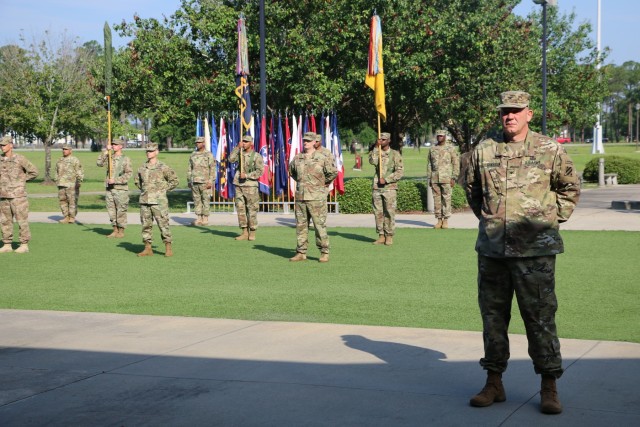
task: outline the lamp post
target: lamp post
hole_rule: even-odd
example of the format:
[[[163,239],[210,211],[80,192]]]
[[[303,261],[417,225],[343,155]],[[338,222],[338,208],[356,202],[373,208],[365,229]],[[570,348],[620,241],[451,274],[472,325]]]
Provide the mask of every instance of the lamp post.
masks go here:
[[[542,5],[542,23],[543,27],[542,44],[542,126],[541,133],[546,135],[547,107],[547,64],[546,60],[547,48],[547,6],[557,6],[557,0],[532,0],[536,4]]]
[[[636,151],[638,150],[639,136],[640,135],[639,130],[639,126],[640,122],[639,118],[640,114],[640,103],[636,103],[635,105],[636,113]]]

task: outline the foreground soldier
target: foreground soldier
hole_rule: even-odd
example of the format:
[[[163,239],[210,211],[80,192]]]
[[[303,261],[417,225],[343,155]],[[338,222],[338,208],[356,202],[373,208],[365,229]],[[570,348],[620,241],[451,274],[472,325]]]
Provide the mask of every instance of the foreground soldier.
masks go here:
[[[563,242],[559,233],[559,224],[568,220],[579,198],[578,178],[573,163],[560,144],[545,136],[528,130],[533,113],[529,108],[530,94],[513,90],[502,94],[502,104],[498,106],[503,129],[502,138],[484,140],[473,151],[466,174],[465,190],[471,208],[480,221],[476,249],[478,253],[478,299],[483,322],[484,356],[479,362],[487,372],[487,381],[482,391],[470,400],[470,405],[482,407],[507,400],[501,378],[508,365],[509,353],[508,329],[514,291],[526,330],[528,349],[536,373],[541,375],[541,413],[558,414],[563,410],[557,395],[556,381],[563,373],[562,362],[555,321],[557,302],[555,292],[555,256],[563,251]]]
[[[192,195],[194,203],[194,210],[197,218],[191,225],[208,226],[209,222],[210,206],[211,191],[216,174],[216,161],[211,152],[206,150],[205,141],[205,137],[196,137],[196,151],[191,154],[189,161],[189,165],[187,177],[189,187],[192,191]]]
[[[84,178],[84,174],[82,166],[78,158],[72,155],[72,145],[63,143],[62,148],[63,156],[56,162],[56,182],[58,189],[58,197],[61,210],[63,217],[58,223],[74,223],[77,212],[77,203],[81,184]]]
[[[434,212],[437,222],[434,228],[439,229],[448,229],[448,219],[451,215],[451,201],[452,189],[458,177],[459,169],[459,158],[455,148],[451,145],[446,144],[446,130],[439,130],[436,132],[437,144],[429,150],[427,166],[427,174],[433,194],[434,202]]]
[[[135,177],[135,184],[141,191],[139,200],[140,206],[140,215],[142,227],[142,238],[145,245],[144,250],[137,256],[152,256],[153,220],[155,219],[161,231],[161,236],[166,248],[165,257],[173,257],[172,246],[172,237],[169,227],[169,212],[167,192],[177,187],[179,182],[175,171],[157,159],[159,151],[156,143],[149,143],[146,148],[147,162],[139,168]]]
[[[242,168],[236,172],[233,183],[236,187],[235,205],[237,212],[239,226],[242,230],[241,234],[234,239],[240,241],[245,240],[254,241],[256,237],[256,232],[258,225],[257,215],[259,208],[260,195],[259,194],[259,179],[262,175],[264,170],[264,161],[260,153],[255,152],[253,144],[253,138],[249,135],[244,135],[239,145],[234,148],[229,156],[229,162],[238,162],[242,154]]]
[[[314,145],[316,136],[314,132],[306,132],[303,137],[304,153],[297,154],[289,166],[289,174],[297,183],[295,195],[295,209],[297,242],[296,255],[289,260],[293,262],[306,260],[306,255],[308,248],[308,237],[310,220],[312,220],[315,228],[316,244],[321,253],[319,262],[329,262],[329,239],[326,228],[327,210],[327,187],[336,177],[338,173],[336,168],[331,160],[316,150]]]
[[[19,230],[20,245],[14,253],[29,253],[28,243],[31,238],[28,220],[29,207],[26,190],[26,182],[35,179],[38,174],[37,168],[22,155],[13,153],[13,145],[11,136],[4,136],[0,141],[2,152],[0,156],[0,226],[2,233],[3,245],[0,249],[0,253],[12,252],[13,230],[13,218],[15,217]]]
[[[108,166],[108,150],[113,149],[112,162],[113,171],[110,179],[108,169],[105,180],[106,194],[105,200],[110,222],[113,228],[113,232],[106,237],[109,238],[123,238],[125,229],[127,224],[127,215],[129,200],[129,190],[128,183],[133,172],[130,159],[123,154],[123,141],[119,140],[114,140],[107,146],[107,150],[103,151],[97,160],[96,164],[100,167]]]
[[[390,133],[382,132],[380,138],[372,147],[369,153],[369,163],[375,166],[376,169],[373,181],[372,194],[372,201],[377,233],[379,237],[373,244],[378,245],[383,244],[389,246],[393,244],[393,238],[395,231],[395,215],[397,204],[397,196],[398,182],[403,176],[404,172],[402,156],[399,151],[390,148]],[[381,169],[380,171],[379,151],[378,147],[381,148],[382,156]]]

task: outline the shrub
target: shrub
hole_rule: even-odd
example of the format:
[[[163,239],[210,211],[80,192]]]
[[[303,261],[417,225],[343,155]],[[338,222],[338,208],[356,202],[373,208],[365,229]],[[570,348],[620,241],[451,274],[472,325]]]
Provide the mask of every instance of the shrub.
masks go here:
[[[372,213],[371,191],[372,181],[371,179],[363,178],[356,178],[345,181],[345,191],[344,195],[339,195],[337,200],[339,204],[340,213],[350,214],[361,213]]]
[[[605,173],[618,173],[617,181],[621,184],[636,184],[640,183],[640,159],[618,156],[604,156],[605,160]],[[583,178],[585,181],[596,182],[598,181],[598,163],[599,157],[589,160],[585,166],[583,173]]]

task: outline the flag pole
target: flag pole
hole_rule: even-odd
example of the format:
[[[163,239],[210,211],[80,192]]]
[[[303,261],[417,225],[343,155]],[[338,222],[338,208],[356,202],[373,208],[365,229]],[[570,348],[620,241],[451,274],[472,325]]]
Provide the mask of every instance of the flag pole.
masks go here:
[[[104,37],[105,59],[105,67],[104,71],[105,75],[105,98],[107,102],[108,139],[107,142],[107,148],[111,145],[111,98],[112,86],[111,88],[112,78],[112,38],[111,29],[106,21],[103,29]],[[112,149],[107,149],[108,157],[108,173],[107,175],[109,180],[113,179],[113,166]]]

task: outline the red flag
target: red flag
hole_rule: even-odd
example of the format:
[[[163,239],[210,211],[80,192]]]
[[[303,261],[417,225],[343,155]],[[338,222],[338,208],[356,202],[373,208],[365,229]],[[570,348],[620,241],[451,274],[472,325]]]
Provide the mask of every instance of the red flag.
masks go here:
[[[266,133],[267,131],[266,121],[266,117],[263,116],[261,122],[260,131],[260,135],[259,154],[262,156],[264,164],[264,170],[262,175],[259,179],[259,187],[261,193],[270,194],[270,183],[269,179],[270,175],[270,165],[269,156]]]

